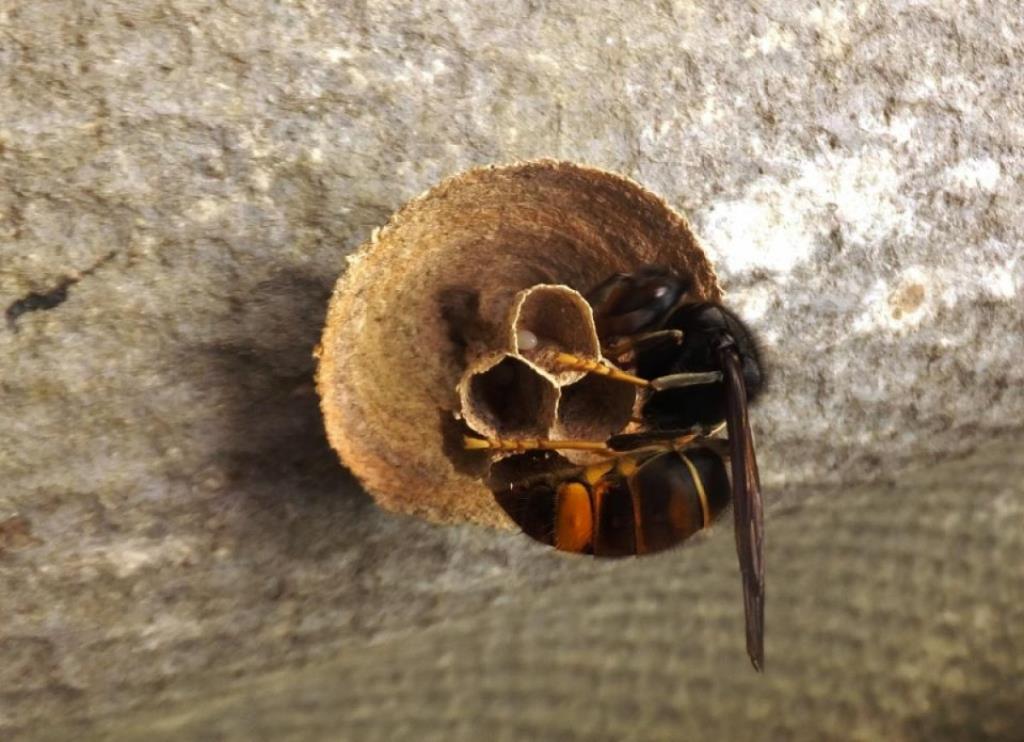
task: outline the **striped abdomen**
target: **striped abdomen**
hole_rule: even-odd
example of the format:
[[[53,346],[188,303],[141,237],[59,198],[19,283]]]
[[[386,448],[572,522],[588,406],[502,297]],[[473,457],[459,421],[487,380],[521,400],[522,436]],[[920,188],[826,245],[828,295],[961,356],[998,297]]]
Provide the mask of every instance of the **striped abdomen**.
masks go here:
[[[679,543],[709,524],[727,505],[730,491],[725,465],[720,455],[708,448],[695,448],[680,452],[665,452],[638,463],[633,455],[624,455],[614,461],[586,467],[574,477],[521,488],[513,487],[503,503],[510,514],[527,534],[561,550],[605,556],[624,556],[659,551]]]

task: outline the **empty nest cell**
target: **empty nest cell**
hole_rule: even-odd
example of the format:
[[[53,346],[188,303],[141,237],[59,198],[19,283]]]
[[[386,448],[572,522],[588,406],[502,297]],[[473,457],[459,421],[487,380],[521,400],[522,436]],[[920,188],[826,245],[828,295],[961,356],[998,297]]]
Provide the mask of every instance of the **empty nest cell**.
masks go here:
[[[527,362],[510,354],[501,354],[483,363],[459,385],[464,418],[472,429],[488,438],[527,438],[546,437],[553,424],[558,400],[558,389],[553,383]]]
[[[624,429],[630,421],[637,395],[635,387],[595,375],[588,375],[579,381],[562,388],[557,409],[555,428],[552,433],[552,437],[602,441]]]
[[[558,285],[538,285],[520,292],[512,310],[513,317],[512,321],[517,335],[517,350],[524,353],[550,346],[573,353],[594,357],[599,356],[599,346],[590,306],[580,294],[569,287]],[[524,347],[523,340],[533,340]]]
[[[518,293],[511,310],[512,342],[515,351],[553,375],[560,385],[576,381],[583,377],[584,372],[565,369],[556,363],[555,356],[562,351],[592,361],[600,361],[600,347],[590,306],[579,293],[566,286],[554,285],[538,285]]]

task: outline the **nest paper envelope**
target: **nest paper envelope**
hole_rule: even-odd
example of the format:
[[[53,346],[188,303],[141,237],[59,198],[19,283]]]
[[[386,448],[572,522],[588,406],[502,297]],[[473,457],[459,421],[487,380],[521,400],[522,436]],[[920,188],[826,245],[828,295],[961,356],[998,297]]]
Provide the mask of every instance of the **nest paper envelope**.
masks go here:
[[[544,283],[584,292],[613,273],[652,263],[667,266],[691,278],[695,297],[716,300],[722,298],[715,274],[688,222],[661,199],[633,181],[605,171],[562,162],[540,161],[467,171],[446,180],[404,206],[352,258],[334,291],[319,351],[317,382],[329,440],[344,462],[383,507],[442,521],[464,520],[509,527],[510,522],[480,478],[482,473],[466,463],[453,422],[476,369],[483,375],[493,366],[512,365],[503,372],[535,377],[542,420],[530,429],[551,433],[593,432],[613,425],[625,402],[589,406],[604,388],[573,375],[559,377],[515,345],[516,318],[530,313],[528,302],[517,315],[513,305],[524,300],[524,290]],[[571,297],[548,299],[571,315]],[[486,422],[469,410],[469,421],[487,433]]]

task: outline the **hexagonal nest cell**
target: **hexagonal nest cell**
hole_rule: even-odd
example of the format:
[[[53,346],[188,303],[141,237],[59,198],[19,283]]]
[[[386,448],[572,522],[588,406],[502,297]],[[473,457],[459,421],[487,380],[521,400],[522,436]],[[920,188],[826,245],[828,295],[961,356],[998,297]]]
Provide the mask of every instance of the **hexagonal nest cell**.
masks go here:
[[[462,425],[482,436],[527,437],[571,436],[599,440],[628,424],[636,389],[552,363],[553,352],[566,351],[595,362],[603,362],[584,293],[615,272],[628,272],[646,264],[660,264],[692,279],[695,299],[720,300],[715,274],[686,221],[656,196],[622,176],[568,163],[542,161],[472,170],[450,178],[404,206],[353,255],[333,294],[318,355],[317,384],[328,437],[343,461],[383,507],[446,522],[465,520],[510,527],[511,522],[478,472],[470,472],[451,454],[452,426]]]
[[[596,375],[588,375],[575,383],[562,387],[554,427],[550,437],[561,439],[605,440],[612,435],[623,431],[632,418],[637,397],[637,388]]]
[[[513,303],[510,320],[514,350],[544,368],[563,384],[581,378],[582,372],[563,369],[554,364],[551,357],[554,353],[565,352],[595,361],[600,360],[600,346],[591,310],[585,299],[577,292],[566,286],[550,285],[538,285],[520,292]]]
[[[547,436],[554,422],[558,400],[558,389],[552,381],[527,362],[510,354],[502,354],[486,361],[467,376],[463,385],[462,404],[463,416],[471,429],[487,438],[542,438]]]
[[[570,438],[601,442],[612,434],[623,430],[630,420],[637,398],[637,387],[559,365],[558,354],[565,353],[589,362],[607,364],[601,353],[591,309],[582,295],[567,286],[538,285],[519,292],[512,302],[508,317],[494,337],[509,339],[509,347],[499,356],[485,356],[470,363],[459,385],[462,415],[471,430],[488,439],[529,438]],[[565,452],[567,458],[580,463],[594,457],[580,452]]]

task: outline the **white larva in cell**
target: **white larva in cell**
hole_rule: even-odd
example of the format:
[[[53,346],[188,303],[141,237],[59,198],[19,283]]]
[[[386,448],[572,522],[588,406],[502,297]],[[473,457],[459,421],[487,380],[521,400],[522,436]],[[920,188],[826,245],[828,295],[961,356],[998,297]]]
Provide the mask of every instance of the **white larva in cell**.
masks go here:
[[[516,334],[518,347],[520,351],[530,351],[536,349],[538,345],[538,338],[534,333],[526,329],[519,329]]]

